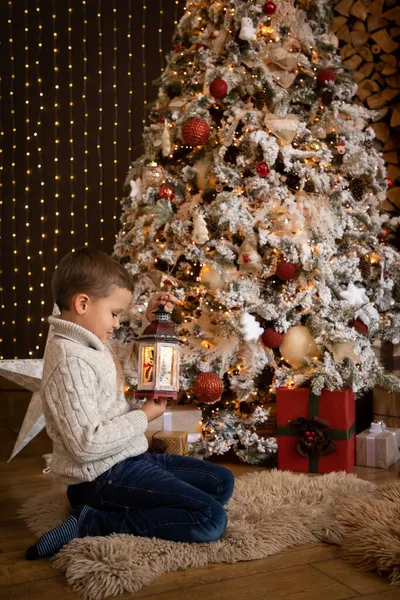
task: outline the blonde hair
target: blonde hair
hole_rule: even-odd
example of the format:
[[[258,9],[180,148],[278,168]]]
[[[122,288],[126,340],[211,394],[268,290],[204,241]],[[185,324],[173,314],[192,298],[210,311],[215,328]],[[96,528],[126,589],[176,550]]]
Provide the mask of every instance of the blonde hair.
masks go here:
[[[133,281],[131,276],[123,266],[114,258],[100,250],[85,246],[63,257],[53,274],[51,284],[54,301],[58,306],[60,311],[69,309],[74,295],[78,293],[84,293],[93,298],[97,299],[106,297],[110,294],[110,289],[114,286],[133,292]]]

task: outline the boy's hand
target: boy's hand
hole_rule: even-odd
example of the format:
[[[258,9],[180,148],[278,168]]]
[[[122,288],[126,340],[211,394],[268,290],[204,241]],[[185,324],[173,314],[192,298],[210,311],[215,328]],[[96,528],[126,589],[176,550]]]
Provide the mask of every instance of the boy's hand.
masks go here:
[[[168,292],[159,292],[152,297],[149,302],[146,311],[146,317],[149,322],[154,320],[154,313],[160,306],[164,306],[165,310],[171,313],[175,305],[179,303],[179,300],[175,296]]]
[[[164,413],[166,409],[167,403],[167,399],[160,399],[156,400],[152,399],[148,399],[144,404],[141,409],[146,415],[149,422],[156,419]]]

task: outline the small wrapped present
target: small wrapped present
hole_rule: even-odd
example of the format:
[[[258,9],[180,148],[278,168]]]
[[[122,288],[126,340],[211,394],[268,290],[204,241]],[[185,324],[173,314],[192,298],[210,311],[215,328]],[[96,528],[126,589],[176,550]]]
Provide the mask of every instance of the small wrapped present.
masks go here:
[[[399,460],[400,456],[399,453],[400,429],[389,429],[383,421],[374,421],[369,429],[364,431],[356,436],[356,464],[360,466],[366,466],[380,468],[388,468]]]
[[[383,340],[376,340],[373,344],[374,350],[377,356],[381,361],[386,370],[400,377],[400,344],[392,344],[391,342]]]
[[[384,421],[387,427],[391,427],[400,428],[400,392],[394,392],[380,386],[376,386],[373,391],[373,419],[377,421]]]
[[[355,462],[355,396],[351,389],[336,391],[323,390],[319,396],[315,395],[309,388],[277,388],[278,461],[278,468],[282,470],[290,470],[298,472],[326,473],[341,470],[351,472]]]
[[[183,455],[188,455],[188,434],[184,431],[147,431],[145,434],[149,444],[149,452]]]
[[[166,410],[160,417],[152,421],[148,424],[148,431],[185,431],[192,434],[201,434],[202,430],[201,422],[202,412],[200,408],[194,405],[187,404],[189,405],[174,405]]]

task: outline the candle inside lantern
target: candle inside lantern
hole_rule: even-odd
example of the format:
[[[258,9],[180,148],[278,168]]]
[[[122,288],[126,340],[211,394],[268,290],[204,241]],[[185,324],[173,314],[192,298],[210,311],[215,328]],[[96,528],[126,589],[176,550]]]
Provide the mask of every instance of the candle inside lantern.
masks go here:
[[[136,398],[159,398],[176,399],[179,389],[179,341],[175,334],[169,313],[161,307],[154,313],[155,319],[144,331],[138,341],[139,351],[138,385],[136,392]]]

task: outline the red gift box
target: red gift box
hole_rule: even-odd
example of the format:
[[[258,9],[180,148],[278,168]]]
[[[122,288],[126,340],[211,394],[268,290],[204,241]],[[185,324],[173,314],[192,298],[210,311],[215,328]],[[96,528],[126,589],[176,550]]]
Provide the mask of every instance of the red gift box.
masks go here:
[[[344,471],[351,472],[355,463],[355,393],[350,389],[338,391],[323,390],[320,396],[313,394],[309,388],[278,388],[276,397],[277,409],[278,443],[278,468],[282,470],[289,470],[297,472],[307,472],[324,473],[336,471]],[[329,422],[327,433],[337,449],[332,453],[324,456],[312,456],[304,457],[300,456],[295,447],[300,438],[298,431],[294,428],[289,426],[289,422],[300,417],[310,418],[319,417]]]

